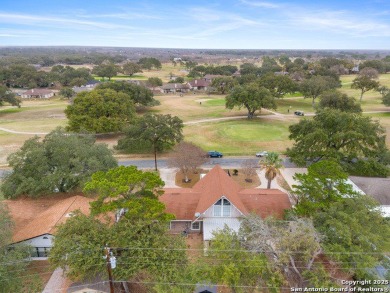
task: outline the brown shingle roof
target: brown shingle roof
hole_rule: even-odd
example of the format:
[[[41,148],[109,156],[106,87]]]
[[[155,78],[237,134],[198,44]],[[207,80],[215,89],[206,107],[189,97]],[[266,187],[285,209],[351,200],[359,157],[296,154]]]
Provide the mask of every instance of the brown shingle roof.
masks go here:
[[[89,214],[89,203],[93,200],[82,196],[75,196],[56,201],[52,200],[35,200],[31,199],[9,200],[5,201],[15,222],[15,232],[13,236],[13,241],[18,242],[33,238],[45,234],[55,234],[57,226],[62,223],[65,222],[71,212],[79,209],[83,214]]]
[[[189,81],[188,84],[192,87],[208,87],[210,84],[210,82],[203,79],[194,79],[196,80]]]
[[[166,211],[175,215],[177,220],[194,220],[196,212],[203,213],[223,196],[227,198],[232,204],[244,214],[248,214],[254,212],[263,217],[273,215],[277,217],[281,217],[285,209],[292,208],[287,194],[277,189],[244,189],[230,177],[226,173],[218,164],[210,172],[191,188],[165,188],[165,193],[159,198],[166,206]]]

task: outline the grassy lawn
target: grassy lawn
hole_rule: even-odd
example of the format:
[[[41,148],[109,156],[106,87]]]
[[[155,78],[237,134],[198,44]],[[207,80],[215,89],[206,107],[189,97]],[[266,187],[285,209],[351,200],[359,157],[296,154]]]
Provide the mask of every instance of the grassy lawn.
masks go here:
[[[302,97],[294,99],[277,99],[276,101],[277,105],[277,109],[276,111],[282,114],[288,114],[288,110],[290,107],[290,114],[293,114],[295,110],[300,110],[305,112],[306,113],[311,113],[315,112],[315,110],[312,105],[312,99],[305,99]]]
[[[204,106],[208,107],[221,106],[225,106],[225,102],[226,102],[225,98],[220,98],[222,99],[215,98],[217,99],[212,99],[205,101]]]
[[[184,130],[185,140],[193,142],[206,150],[215,150],[223,152],[226,155],[253,155],[260,150],[277,151],[281,152],[285,151],[286,147],[292,145],[288,138],[289,133],[288,128],[289,122],[285,121],[280,121],[264,118],[259,119],[227,121],[221,121],[214,123],[206,123],[195,125],[191,125],[185,126]]]

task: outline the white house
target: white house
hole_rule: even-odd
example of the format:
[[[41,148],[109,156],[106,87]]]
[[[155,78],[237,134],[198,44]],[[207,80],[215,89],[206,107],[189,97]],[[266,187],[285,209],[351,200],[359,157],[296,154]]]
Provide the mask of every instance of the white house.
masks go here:
[[[21,95],[21,97],[24,98],[28,99],[33,98],[46,98],[46,99],[50,98],[54,96],[54,92],[50,90],[46,89],[36,88],[25,91]]]

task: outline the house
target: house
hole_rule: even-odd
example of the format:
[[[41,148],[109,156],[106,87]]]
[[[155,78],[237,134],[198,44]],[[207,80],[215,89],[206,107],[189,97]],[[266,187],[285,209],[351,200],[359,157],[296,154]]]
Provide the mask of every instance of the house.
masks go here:
[[[349,176],[350,180],[363,192],[360,193],[366,194],[372,197],[379,202],[380,206],[379,207],[384,217],[390,217],[390,194],[388,190],[390,186],[390,178],[369,177]]]
[[[243,188],[235,181],[218,165],[217,165],[191,188],[164,188],[165,193],[159,198],[166,206],[166,211],[175,215],[176,219],[171,221],[170,226],[171,233],[202,233],[206,248],[213,236],[213,231],[224,228],[225,225],[238,232],[240,225],[240,218],[252,213],[254,213],[264,218],[270,216],[281,218],[286,210],[291,208],[291,204],[287,194],[277,189],[261,189],[257,188],[247,189]]]
[[[98,84],[102,83],[100,81],[93,79],[94,80],[90,80],[84,85],[82,86],[89,88],[95,88]]]
[[[58,225],[65,222],[68,218],[72,216],[72,212],[79,210],[85,214],[89,214],[89,203],[93,200],[79,195],[60,199],[57,197],[37,199],[28,199],[8,200],[4,201],[7,205],[14,222],[15,222],[15,232],[12,238],[13,242],[12,245],[21,244],[25,244],[32,247],[32,257],[43,258],[47,257],[48,253],[53,245],[54,236]]]
[[[203,79],[196,79],[187,83],[191,90],[195,90],[197,91],[201,90],[206,91],[209,87],[211,83],[210,82]]]
[[[25,91],[21,95],[21,97],[24,98],[28,99],[33,98],[46,98],[46,99],[50,98],[54,96],[54,92],[50,90],[46,89],[36,88]]]
[[[162,86],[162,88],[164,93],[174,93],[178,92],[183,93],[188,92],[190,88],[187,84],[175,83],[168,83]]]

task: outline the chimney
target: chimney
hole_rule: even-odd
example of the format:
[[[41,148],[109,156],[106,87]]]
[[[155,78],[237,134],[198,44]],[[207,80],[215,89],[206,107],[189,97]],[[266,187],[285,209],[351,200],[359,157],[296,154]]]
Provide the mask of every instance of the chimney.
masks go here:
[[[34,93],[34,89],[33,90],[32,88],[31,93]]]
[[[195,80],[195,85],[197,85],[197,80]]]
[[[177,84],[175,82],[174,87],[177,88]]]

